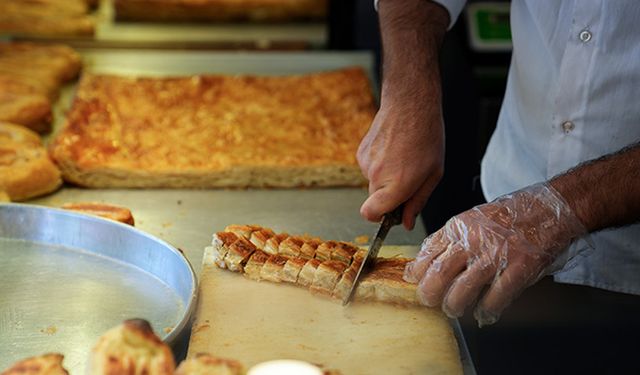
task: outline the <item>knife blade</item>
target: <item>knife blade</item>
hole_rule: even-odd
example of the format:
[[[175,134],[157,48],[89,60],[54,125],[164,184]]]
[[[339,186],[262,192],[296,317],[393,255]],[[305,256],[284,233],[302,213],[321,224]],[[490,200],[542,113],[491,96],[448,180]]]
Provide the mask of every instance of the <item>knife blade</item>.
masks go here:
[[[392,227],[401,223],[402,221],[403,205],[400,205],[399,207],[384,215],[372,242],[366,253],[365,258],[358,270],[353,283],[347,295],[343,300],[343,306],[348,304],[351,301],[359,281],[362,276],[372,269],[380,249],[389,231]]]

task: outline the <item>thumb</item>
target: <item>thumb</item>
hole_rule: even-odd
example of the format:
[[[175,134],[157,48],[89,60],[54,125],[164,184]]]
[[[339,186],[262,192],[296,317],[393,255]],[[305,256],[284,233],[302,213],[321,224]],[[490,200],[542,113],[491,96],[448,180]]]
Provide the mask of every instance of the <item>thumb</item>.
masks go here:
[[[393,185],[386,185],[373,192],[365,201],[362,205],[360,211],[361,215],[368,221],[379,222],[384,214],[390,212],[404,202],[408,196],[405,192]]]

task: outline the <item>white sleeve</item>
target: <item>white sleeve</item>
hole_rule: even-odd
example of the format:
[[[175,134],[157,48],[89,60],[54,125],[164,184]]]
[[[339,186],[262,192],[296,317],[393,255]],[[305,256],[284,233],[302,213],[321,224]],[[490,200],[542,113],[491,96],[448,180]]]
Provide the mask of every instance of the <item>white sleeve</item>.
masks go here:
[[[430,0],[443,6],[448,12],[450,16],[450,23],[447,29],[451,29],[455,23],[463,8],[466,3],[466,0]],[[378,10],[378,4],[379,0],[374,0],[374,5],[376,10]]]

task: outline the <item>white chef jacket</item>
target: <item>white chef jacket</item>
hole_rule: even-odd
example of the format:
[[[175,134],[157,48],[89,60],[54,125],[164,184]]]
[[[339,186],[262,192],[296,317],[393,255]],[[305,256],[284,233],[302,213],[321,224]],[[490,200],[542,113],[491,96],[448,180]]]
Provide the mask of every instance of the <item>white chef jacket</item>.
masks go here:
[[[640,0],[513,0],[511,4],[511,27],[514,47],[506,91],[497,126],[482,162],[481,179],[484,195],[488,201],[501,195],[550,178],[588,160],[617,151],[640,140]],[[591,235],[595,249],[582,255],[553,275],[556,281],[590,286],[626,293],[640,294],[640,223],[621,228],[601,231]],[[465,4],[465,0],[434,0],[449,10],[452,26]],[[568,251],[576,253],[575,243]]]

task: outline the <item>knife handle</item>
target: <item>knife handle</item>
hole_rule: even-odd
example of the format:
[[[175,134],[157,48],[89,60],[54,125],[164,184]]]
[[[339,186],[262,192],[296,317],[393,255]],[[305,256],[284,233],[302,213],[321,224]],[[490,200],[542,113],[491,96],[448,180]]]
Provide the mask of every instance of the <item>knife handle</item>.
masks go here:
[[[393,226],[398,225],[402,223],[402,219],[404,208],[404,202],[392,211],[384,215],[386,220],[389,222],[390,226]]]

